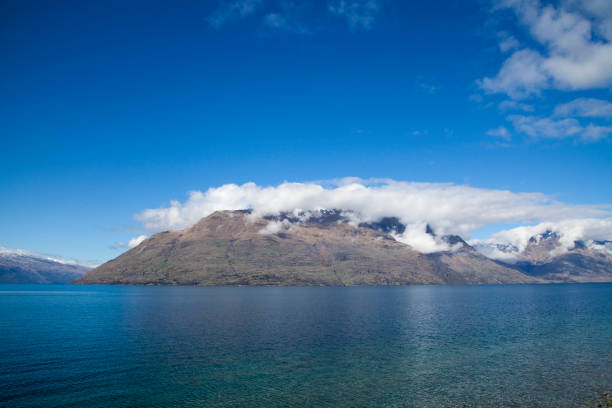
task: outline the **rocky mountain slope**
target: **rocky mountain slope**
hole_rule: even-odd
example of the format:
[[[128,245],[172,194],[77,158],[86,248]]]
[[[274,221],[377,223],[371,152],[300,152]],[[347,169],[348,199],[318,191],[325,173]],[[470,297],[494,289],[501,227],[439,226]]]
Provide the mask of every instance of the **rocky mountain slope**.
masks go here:
[[[426,254],[420,253],[393,238],[391,232],[401,227],[394,219],[386,219],[376,224],[353,226],[343,220],[338,211],[323,211],[319,216],[298,223],[289,216],[254,218],[246,211],[220,211],[212,214],[186,230],[155,234],[133,249],[87,273],[74,283],[117,284],[252,285],[366,285],[518,283],[539,282],[539,278],[532,277],[515,268],[487,258],[456,236],[443,237],[457,250]]]
[[[51,259],[32,253],[26,251],[5,249],[0,247],[0,283],[39,283],[43,284],[58,283],[68,283],[81,276],[91,269],[81,265],[66,263]]]
[[[575,241],[573,247],[566,251],[562,250],[558,235],[552,232],[548,232],[540,236],[531,238],[522,256],[523,261],[516,263],[520,268],[531,275],[555,282],[612,282],[612,242],[591,242]]]

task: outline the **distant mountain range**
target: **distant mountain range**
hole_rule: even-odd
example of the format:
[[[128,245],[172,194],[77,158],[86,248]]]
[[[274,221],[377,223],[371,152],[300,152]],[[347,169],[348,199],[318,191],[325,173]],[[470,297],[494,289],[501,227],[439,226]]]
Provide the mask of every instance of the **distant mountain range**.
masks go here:
[[[50,258],[37,254],[26,251],[9,249],[0,247],[0,283],[37,283],[41,284],[64,283],[68,283],[81,276],[91,269],[91,267],[66,262]]]
[[[530,237],[526,246],[522,251],[510,245],[490,244],[476,245],[476,248],[485,254],[492,254],[496,252],[496,258],[501,254],[505,262],[532,276],[552,282],[612,282],[612,241],[575,241],[570,249],[566,250],[560,241],[560,235],[553,231],[547,231],[541,234]]]
[[[395,218],[384,218],[374,223],[352,225],[339,210],[323,211],[306,218],[287,214],[256,218],[248,210],[238,211],[218,211],[204,218],[189,229],[155,234],[134,248],[78,278],[74,283],[114,284],[197,285],[389,285],[412,284],[472,284],[612,281],[612,258],[609,243],[578,243],[569,251],[555,251],[559,246],[559,237],[552,233],[533,238],[522,252],[510,246],[493,248],[488,244],[479,244],[475,249],[457,235],[436,237],[448,244],[449,250],[424,254],[394,238],[406,228]],[[505,261],[484,256],[492,250],[506,254]],[[427,233],[435,237],[435,231],[427,226]]]

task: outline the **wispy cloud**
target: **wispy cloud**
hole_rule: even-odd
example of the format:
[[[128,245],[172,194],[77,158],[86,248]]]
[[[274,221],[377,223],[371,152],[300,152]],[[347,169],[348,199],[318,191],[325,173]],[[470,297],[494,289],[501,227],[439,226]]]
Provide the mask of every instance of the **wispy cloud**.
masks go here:
[[[289,29],[289,24],[284,16],[280,14],[276,13],[269,13],[264,17],[264,21],[266,25],[273,28],[280,29]]]
[[[539,95],[542,89],[549,87],[550,79],[546,72],[542,70],[541,66],[543,58],[538,52],[530,50],[525,49],[514,52],[511,57],[506,60],[496,77],[492,78],[485,78],[476,82],[486,93],[505,93],[513,99],[521,99],[531,95]]]
[[[240,18],[246,17],[253,14],[258,8],[262,7],[264,3],[263,0],[222,0],[213,14],[209,17],[208,22],[214,27],[219,27],[229,21]]]
[[[341,17],[345,20],[349,28],[354,31],[361,30],[367,31],[372,29],[380,11],[380,5],[379,0],[329,0],[322,5],[316,2],[308,1],[282,0],[221,0],[213,13],[209,16],[208,21],[213,27],[218,28],[231,21],[255,15],[262,23],[266,27],[273,30],[290,32],[303,35],[313,33],[311,17],[313,11],[320,13],[328,13],[334,16]]]
[[[484,99],[482,95],[476,93],[474,94],[469,95],[468,100],[472,101],[473,102],[479,103],[483,102]]]
[[[527,135],[535,139],[576,139],[585,142],[593,142],[601,140],[608,137],[612,132],[612,127],[606,126],[601,126],[590,123],[585,126],[581,125],[576,119],[570,118],[556,119],[558,118],[517,115],[509,115],[507,118],[513,125],[516,131]]]
[[[117,242],[117,247],[130,249],[136,247],[146,239],[148,238],[148,235],[143,234],[133,238],[128,241],[127,243],[123,242]]]
[[[507,141],[511,140],[511,135],[510,133],[505,126],[502,126],[489,130],[485,133],[490,136],[503,139]]]
[[[424,77],[420,76],[416,78],[416,84],[418,88],[430,94],[432,94],[436,93],[440,90],[441,86],[439,84],[432,82],[434,81],[426,80]]]
[[[292,18],[290,19],[286,14],[276,13],[269,13],[264,16],[264,25],[270,29],[290,32],[296,34],[303,35],[307,35],[312,34],[312,31],[307,27],[301,23],[298,19]]]
[[[612,104],[611,102],[599,99],[587,98],[579,98],[567,103],[558,105],[554,110],[554,114],[557,116],[576,117],[605,118],[608,119],[612,118]]]
[[[501,111],[516,110],[518,110],[526,112],[530,112],[534,111],[534,109],[533,105],[526,104],[511,100],[506,100],[499,103],[498,106]]]
[[[520,44],[518,40],[513,36],[506,33],[500,33],[500,38],[499,47],[502,52],[506,52],[515,49],[519,48]]]
[[[379,2],[375,0],[330,0],[328,3],[328,9],[332,14],[343,17],[345,18],[348,24],[351,29],[357,29],[370,30],[373,26],[376,18],[379,12]]]

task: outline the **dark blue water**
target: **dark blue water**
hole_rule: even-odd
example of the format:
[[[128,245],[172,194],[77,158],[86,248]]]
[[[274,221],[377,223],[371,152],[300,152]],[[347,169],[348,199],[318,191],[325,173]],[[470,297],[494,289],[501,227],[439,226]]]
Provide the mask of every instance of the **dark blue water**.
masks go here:
[[[503,407],[562,407],[593,406],[600,392],[612,389],[612,284],[557,285],[366,287],[217,287],[157,287],[0,285],[0,407],[102,407],[169,406],[198,407],[274,406]]]

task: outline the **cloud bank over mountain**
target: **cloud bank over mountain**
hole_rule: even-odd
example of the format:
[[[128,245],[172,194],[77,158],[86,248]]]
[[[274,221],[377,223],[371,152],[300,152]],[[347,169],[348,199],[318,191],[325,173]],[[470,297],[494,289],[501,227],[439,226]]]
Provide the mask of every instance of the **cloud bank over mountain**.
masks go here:
[[[218,210],[252,209],[253,217],[286,213],[300,214],[327,209],[341,209],[352,223],[375,222],[387,217],[395,217],[406,226],[405,231],[396,234],[396,239],[412,246],[422,252],[433,252],[450,249],[448,244],[438,237],[448,234],[456,234],[468,239],[471,232],[483,227],[509,223],[520,224],[548,223],[563,226],[571,220],[577,225],[588,221],[588,227],[582,230],[578,227],[572,237],[580,237],[580,230],[593,239],[611,239],[610,207],[601,205],[570,205],[559,202],[541,193],[517,193],[505,190],[485,189],[447,183],[421,183],[396,181],[388,179],[368,179],[347,178],[338,180],[319,182],[293,183],[285,182],[276,186],[259,186],[254,183],[246,183],[242,185],[228,184],[202,191],[191,191],[186,202],[172,201],[168,207],[144,210],[134,217],[150,230],[176,230],[190,227],[204,217]],[[522,235],[517,231],[496,237],[514,242]],[[428,224],[436,233],[435,237],[427,232]],[[277,225],[270,225],[270,231],[276,230]]]
[[[588,219],[577,219],[565,220],[557,222],[546,222],[531,226],[523,226],[498,232],[492,235],[492,239],[502,242],[510,243],[516,246],[520,252],[524,250],[527,244],[528,240],[532,237],[543,234],[549,231],[559,234],[559,242],[564,250],[571,249],[574,245],[575,241],[582,240],[588,241],[607,240],[612,240],[612,219]]]

